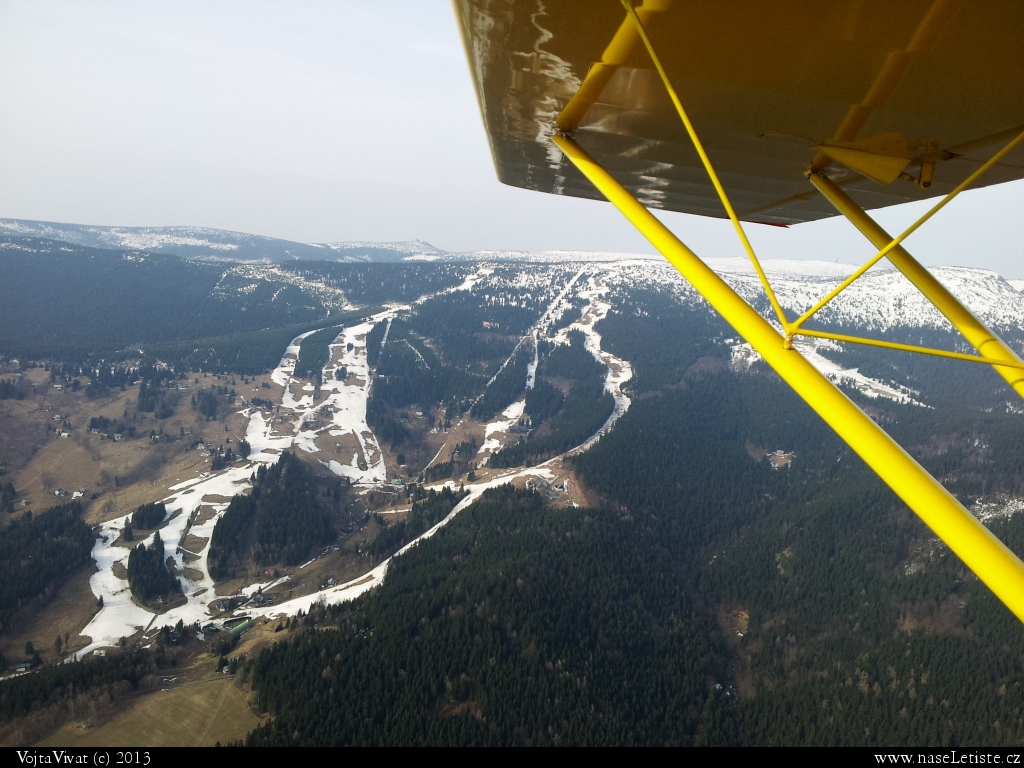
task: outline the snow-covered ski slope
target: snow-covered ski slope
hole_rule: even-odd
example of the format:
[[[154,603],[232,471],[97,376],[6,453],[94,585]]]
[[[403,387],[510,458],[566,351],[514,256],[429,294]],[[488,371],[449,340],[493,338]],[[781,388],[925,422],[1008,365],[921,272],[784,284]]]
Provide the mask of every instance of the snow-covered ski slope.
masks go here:
[[[168,555],[174,558],[187,603],[157,616],[133,602],[127,580],[116,575],[114,565],[125,565],[130,549],[115,544],[130,514],[104,523],[92,553],[99,570],[90,580],[91,589],[104,605],[82,633],[91,639],[78,657],[98,648],[113,646],[154,622],[165,624],[207,622],[216,611],[213,606],[224,596],[217,596],[207,563],[213,529],[233,495],[250,490],[250,478],[257,464],[274,464],[285,449],[319,452],[316,440],[324,431],[334,437],[351,434],[357,440],[366,463],[360,468],[358,456],[349,465],[330,460],[331,470],[358,482],[379,483],[387,480],[382,451],[366,422],[366,403],[370,377],[366,359],[366,335],[377,321],[388,318],[404,307],[396,307],[341,330],[332,347],[331,359],[324,370],[320,398],[315,400],[313,384],[292,378],[303,334],[290,343],[270,378],[285,388],[277,418],[251,407],[246,435],[252,451],[244,464],[177,483],[168,490],[173,492],[162,500],[168,510],[168,523],[159,531]],[[183,543],[187,534],[202,545],[190,550]],[[344,381],[335,378],[337,367],[345,367],[350,374]],[[328,421],[312,427],[311,415]],[[242,592],[252,592],[264,584],[253,584]],[[144,543],[152,544],[152,534]]]
[[[393,307],[338,330],[320,387],[292,378],[302,336],[290,343],[271,378],[284,388],[280,422],[260,409],[249,409],[246,437],[253,449],[247,464],[174,484],[165,500],[171,518],[160,534],[183,574],[187,603],[157,617],[132,602],[126,581],[115,576],[113,564],[126,561],[128,549],[114,546],[127,518],[105,522],[93,551],[100,569],[90,583],[95,594],[104,598],[103,608],[84,631],[92,639],[85,651],[111,645],[155,621],[160,623],[208,621],[217,598],[206,565],[209,536],[232,495],[249,489],[249,478],[257,463],[273,463],[284,449],[307,451],[335,473],[367,487],[388,481],[383,450],[366,421],[366,406],[373,375],[367,361],[366,337],[375,324],[409,311],[429,296],[407,305]],[[630,408],[630,398],[622,391],[633,374],[631,364],[604,351],[598,325],[614,308],[617,294],[643,288],[672,294],[681,305],[706,306],[692,288],[666,262],[646,257],[613,258],[607,254],[533,254],[518,271],[498,259],[481,261],[463,283],[444,292],[469,291],[491,301],[540,302],[541,317],[521,342],[533,346],[527,388],[536,376],[538,340],[565,343],[571,330],[583,332],[589,352],[607,368],[605,389],[615,397],[615,410],[600,430],[570,453],[586,450]],[[823,322],[858,327],[870,334],[898,328],[948,328],[947,324],[902,276],[892,270],[873,269],[820,314]],[[933,272],[984,321],[998,328],[1024,329],[1024,297],[1016,285],[985,269],[943,268]],[[854,269],[852,265],[806,261],[768,262],[765,269],[785,309],[794,315],[803,311]],[[916,405],[915,392],[895,384],[872,379],[853,369],[846,369],[821,353],[835,346],[834,341],[798,341],[796,349],[829,378],[873,396]],[[265,616],[294,613],[318,600],[332,602],[350,599],[379,583],[387,570],[387,561],[368,574],[323,592],[260,610]],[[749,263],[741,259],[718,259],[709,263],[742,295],[767,313],[767,301]],[[486,426],[481,458],[484,462],[525,411],[521,397]],[[550,461],[538,466],[508,472],[465,486],[470,495],[452,512],[453,516],[488,488],[523,476],[553,477]],[[740,339],[726,339],[737,367],[748,365],[757,357]],[[278,269],[270,265],[241,265],[255,279]],[[559,329],[564,313],[579,307],[581,318]],[[345,444],[352,447],[344,456],[333,447]],[[342,306],[345,297],[335,293],[332,300]],[[242,592],[255,591],[255,583]]]

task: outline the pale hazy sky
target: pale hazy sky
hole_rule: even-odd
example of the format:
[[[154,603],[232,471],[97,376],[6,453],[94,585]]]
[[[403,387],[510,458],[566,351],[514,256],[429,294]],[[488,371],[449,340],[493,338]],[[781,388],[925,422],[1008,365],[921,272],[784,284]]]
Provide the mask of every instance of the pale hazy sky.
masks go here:
[[[221,0],[151,2],[0,0],[0,217],[129,226],[196,225],[244,231],[307,242],[422,239],[448,250],[507,249],[568,249],[651,252],[645,241],[607,204],[528,192],[497,183],[451,7],[445,0],[408,0],[396,2]],[[983,266],[1024,279],[1024,184],[1018,183],[964,194],[907,244],[924,263]],[[763,257],[857,261],[874,253],[845,222],[832,220],[786,229],[750,226],[752,240]],[[741,252],[728,223],[668,213],[662,219],[703,256],[731,256]],[[915,218],[915,208],[882,211],[878,218],[895,233]]]

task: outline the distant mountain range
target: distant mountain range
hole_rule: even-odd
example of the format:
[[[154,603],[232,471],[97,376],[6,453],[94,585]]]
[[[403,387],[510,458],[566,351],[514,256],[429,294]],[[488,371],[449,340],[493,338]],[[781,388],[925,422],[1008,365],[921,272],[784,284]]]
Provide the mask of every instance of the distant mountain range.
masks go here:
[[[351,243],[309,244],[245,233],[200,227],[177,226],[165,227],[140,227],[98,226],[0,218],[0,235],[47,238],[95,248],[141,250],[171,254],[194,259],[227,259],[241,261],[265,261],[279,263],[297,260],[329,260],[359,262],[393,262],[414,259],[418,256],[433,259],[445,253],[426,243]]]
[[[0,237],[8,249],[23,241],[27,250],[52,250],[56,244],[37,242],[41,238],[90,248],[154,252],[195,260],[235,262],[226,275],[248,263],[283,264],[304,260],[363,263],[511,262],[577,264],[600,263],[617,265],[608,275],[613,283],[623,280],[634,286],[674,290],[683,304],[701,300],[687,283],[658,256],[604,252],[491,250],[463,252],[448,252],[419,240],[404,242],[368,242],[302,243],[257,235],[200,227],[135,227],[99,226],[0,218]],[[819,314],[823,321],[875,331],[898,327],[949,328],[947,323],[904,277],[891,268],[875,267]],[[1009,281],[989,270],[957,267],[933,268],[934,275],[988,324],[1024,332],[1024,281]],[[763,265],[784,308],[798,314],[856,268],[851,264],[805,260],[767,260]],[[748,260],[741,258],[716,258],[706,262],[754,305],[767,300]]]
[[[322,260],[358,263],[428,262],[491,259],[526,261],[576,260],[607,261],[620,259],[624,254],[566,251],[494,251],[448,252],[418,240],[403,242],[362,242],[306,243],[225,230],[190,226],[145,227],[99,226],[15,219],[0,219],[0,236],[46,238],[94,248],[138,250],[171,254],[187,258],[282,263],[298,260]]]

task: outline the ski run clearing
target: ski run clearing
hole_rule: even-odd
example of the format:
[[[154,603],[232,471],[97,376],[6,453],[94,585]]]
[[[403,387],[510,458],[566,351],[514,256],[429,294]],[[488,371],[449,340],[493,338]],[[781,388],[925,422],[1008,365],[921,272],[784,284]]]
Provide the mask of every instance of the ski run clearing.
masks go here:
[[[319,387],[293,376],[304,333],[289,344],[270,378],[284,389],[279,409],[247,408],[246,439],[252,448],[248,460],[224,470],[176,483],[164,499],[169,517],[159,532],[179,573],[186,602],[158,616],[135,603],[118,564],[125,565],[130,549],[117,544],[129,515],[103,523],[92,552],[99,569],[89,583],[95,595],[103,601],[101,609],[83,631],[91,641],[77,656],[118,644],[121,638],[181,620],[186,624],[206,623],[221,612],[214,607],[225,596],[218,595],[207,568],[208,549],[213,529],[233,495],[250,490],[250,477],[259,464],[272,465],[286,449],[309,454],[336,475],[348,478],[357,491],[368,491],[388,482],[384,451],[365,420],[374,377],[367,358],[367,336],[378,322],[389,324],[412,306],[402,304],[338,329]],[[532,358],[527,367],[526,390],[534,387],[538,364],[538,341],[567,344],[572,330],[584,334],[586,349],[606,367],[605,388],[614,398],[613,413],[595,434],[562,456],[584,452],[607,433],[632,404],[623,389],[634,373],[631,364],[604,351],[597,325],[612,309],[609,291],[624,283],[670,289],[685,303],[693,291],[658,261],[635,259],[564,264],[560,287],[553,288],[544,274],[528,274],[516,279],[524,291],[546,290],[546,309],[515,350],[524,353],[532,346]],[[831,381],[855,388],[867,395],[920,406],[912,390],[870,378],[831,360],[826,354],[839,348],[832,341],[799,339],[793,346]],[[788,305],[804,304],[849,272],[848,266],[778,262],[768,266]],[[236,615],[279,617],[308,610],[315,603],[334,604],[353,599],[381,583],[389,568],[390,558],[352,581],[267,607],[239,609]],[[486,479],[464,485],[467,495],[446,518],[393,556],[399,556],[437,531],[492,487],[522,479],[555,480],[561,456],[536,466],[499,472],[485,470]],[[521,396],[484,427],[484,440],[478,454],[479,467],[512,436],[510,430],[524,416],[525,400]],[[889,289],[893,275],[873,272],[859,289],[865,296],[854,294],[834,311],[863,315],[873,303],[873,294]],[[500,275],[494,264],[484,264],[446,293],[486,291]],[[755,292],[746,268],[723,259],[717,266],[743,294]],[[743,370],[760,358],[748,345],[735,339],[728,341],[735,370]],[[990,277],[948,269],[941,275],[965,293]],[[1009,502],[974,509],[981,518],[1013,514],[1024,502]],[[288,580],[284,577],[271,582],[254,582],[239,591],[246,596]],[[580,319],[558,329],[564,314],[580,307]],[[889,317],[871,318],[873,327],[891,327],[901,321]],[[807,288],[809,271],[814,271],[813,290]],[[194,551],[182,548],[187,536]],[[429,300],[429,295],[416,300],[412,307]]]
[[[821,350],[839,351],[843,348],[833,340],[814,338],[801,338],[793,341],[793,347],[818,371],[835,384],[852,388],[871,398],[886,398],[896,402],[928,408],[930,407],[914,399],[917,392],[904,386],[886,383],[860,373],[857,368],[847,369],[821,354]],[[733,339],[729,341],[734,369],[743,370],[762,358],[750,344]]]
[[[126,579],[117,575],[117,565],[125,566],[130,549],[117,544],[130,514],[103,523],[92,553],[99,569],[89,582],[93,593],[103,601],[100,610],[82,632],[91,642],[76,655],[77,659],[97,649],[116,646],[122,638],[181,620],[184,624],[207,623],[219,611],[215,606],[227,595],[218,595],[207,564],[212,531],[234,495],[250,490],[250,478],[258,464],[273,465],[285,449],[321,454],[325,435],[338,446],[345,442],[353,447],[350,461],[327,457],[319,460],[333,472],[368,490],[388,481],[383,451],[366,420],[366,409],[373,378],[367,360],[366,337],[378,322],[390,322],[409,305],[391,307],[356,324],[338,329],[319,388],[293,376],[301,344],[308,332],[292,340],[270,378],[284,389],[278,414],[249,407],[246,437],[252,450],[245,464],[177,483],[163,500],[169,515],[160,533],[183,586],[186,602],[157,615],[134,602]],[[629,408],[629,401],[620,388],[633,374],[629,364],[601,350],[601,338],[594,327],[612,305],[601,298],[605,290],[594,277],[576,295],[587,303],[581,320],[549,336],[549,330],[569,307],[567,299],[584,273],[580,270],[569,280],[522,343],[532,340],[533,358],[528,366],[528,387],[532,387],[537,370],[537,339],[542,333],[555,343],[567,343],[571,328],[584,332],[588,350],[607,367],[606,388],[615,398],[615,411],[600,431],[570,453],[581,451],[597,440]],[[293,615],[318,603],[332,604],[353,599],[380,583],[387,572],[390,557],[367,573],[343,584],[268,607],[239,609],[238,614],[273,617]],[[468,494],[443,520],[393,556],[398,556],[433,534],[488,489],[523,478],[535,477],[551,481],[557,476],[550,466],[557,458],[535,467],[508,471],[464,487]],[[485,426],[486,440],[481,452],[489,453],[501,445],[498,438],[523,416],[525,401],[521,398],[503,411],[500,418]],[[494,272],[484,266],[453,290],[472,290]],[[247,597],[288,580],[286,576],[271,582],[254,582],[238,592]],[[200,551],[188,551],[182,546],[186,536],[205,543]],[[154,537],[139,540],[150,546]],[[342,379],[335,373],[344,368]]]

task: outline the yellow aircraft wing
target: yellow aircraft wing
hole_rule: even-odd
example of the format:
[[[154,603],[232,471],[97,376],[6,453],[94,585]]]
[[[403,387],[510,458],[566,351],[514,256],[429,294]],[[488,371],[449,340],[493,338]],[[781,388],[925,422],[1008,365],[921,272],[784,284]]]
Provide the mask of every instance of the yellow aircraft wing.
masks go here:
[[[983,163],[1002,142],[1024,129],[1024,5],[1016,0],[707,0],[646,1],[635,6],[742,220],[789,224],[836,215],[834,207],[808,188],[803,172],[817,153],[834,161],[828,172],[862,208],[872,209],[946,193]],[[726,216],[649,56],[618,0],[455,0],[470,64],[499,179],[507,184],[545,192],[589,198],[602,197],[550,142],[561,112],[581,146],[647,206],[717,217]],[[1016,147],[974,186],[1024,178],[1024,147]],[[934,164],[933,184],[924,188],[898,175],[919,179]]]
[[[791,345],[795,335],[815,336],[989,364],[1024,398],[1024,361],[923,268],[901,242],[965,188],[1024,178],[1024,3],[1004,0],[680,0],[454,0],[499,178],[518,187],[611,201],[787,382],[1023,622],[1024,618],[1024,564],[904,450]],[[845,215],[878,250],[875,256],[796,319],[779,305],[740,220],[780,224],[798,223],[837,214]],[[805,322],[881,258],[888,258],[979,352],[972,355],[806,329]],[[763,285],[778,324],[769,323],[655,217],[649,207],[729,218]],[[937,195],[944,197],[895,239],[870,218],[865,210]]]

